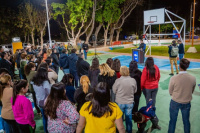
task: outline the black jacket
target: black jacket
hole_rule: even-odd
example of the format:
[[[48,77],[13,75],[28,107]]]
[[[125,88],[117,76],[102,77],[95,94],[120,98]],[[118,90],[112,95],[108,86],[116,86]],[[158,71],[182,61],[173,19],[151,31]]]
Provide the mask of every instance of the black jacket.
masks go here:
[[[16,61],[17,65],[18,70],[20,67],[21,55],[21,54],[20,52],[17,56],[17,57]]]
[[[60,67],[62,67],[64,69],[69,69],[69,62],[68,55],[63,53],[60,55],[59,61]]]
[[[76,65],[78,58],[78,56],[74,53],[73,53],[69,55],[69,67],[70,73],[78,72],[77,71]]]
[[[112,77],[108,77],[108,75],[102,76],[104,75],[99,75],[98,78],[98,82],[103,82],[107,83],[108,88],[111,89],[112,89],[113,83],[114,85],[116,78],[117,80],[116,72]]]
[[[53,64],[55,67],[59,67],[59,63],[58,56],[57,57],[56,53],[52,53],[51,56],[53,60]]]
[[[10,63],[6,60],[5,59],[1,59],[0,62],[0,69],[3,68],[7,69],[9,73],[9,74],[12,78],[13,80],[14,76],[13,69],[12,67],[12,63]]]
[[[179,54],[184,54],[185,53],[184,50],[184,45],[181,43],[179,46]]]
[[[88,76],[91,84],[91,88],[94,89],[98,83],[98,78],[100,71],[99,69],[95,70],[89,70],[88,72]]]
[[[90,65],[88,62],[79,57],[77,63],[76,62],[77,73],[80,78],[82,75],[88,75],[88,73]]]
[[[85,99],[87,95],[87,94],[92,93],[93,93],[93,89],[92,91],[91,87],[89,87],[88,93],[85,94],[83,91],[82,86],[81,86],[77,89],[76,90],[74,96],[74,98],[77,104],[77,111],[79,112],[82,106],[86,101],[86,99]]]
[[[130,77],[135,79],[137,84],[137,92],[133,95],[137,95],[141,96],[141,77],[142,73],[138,68],[137,70],[131,73],[130,72]]]
[[[83,50],[88,50],[89,48],[88,44],[85,44],[85,42],[82,46]]]

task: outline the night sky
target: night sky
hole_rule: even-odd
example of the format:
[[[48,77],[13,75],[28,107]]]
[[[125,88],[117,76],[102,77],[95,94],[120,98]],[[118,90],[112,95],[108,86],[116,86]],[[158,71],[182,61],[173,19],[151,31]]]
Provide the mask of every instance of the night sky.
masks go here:
[[[187,28],[189,27],[190,7],[193,0],[143,0],[143,4],[141,6],[137,6],[133,11],[126,21],[122,29],[123,29],[122,32],[123,35],[131,33],[135,33],[137,31],[142,31],[143,23],[143,11],[146,10],[160,8],[165,8],[182,17],[187,20]],[[24,0],[0,0],[0,7],[9,7],[15,10],[16,8],[17,10],[17,6],[21,4]],[[61,31],[59,27],[56,22],[57,21],[51,20],[51,29],[52,35],[58,35],[62,32]],[[200,1],[198,0],[197,0],[196,11],[195,27],[200,27],[200,23],[198,20],[200,16]],[[55,2],[59,2],[63,3],[67,1],[65,0],[48,0],[49,3]],[[43,1],[41,0],[30,0],[36,3],[39,2]],[[103,32],[103,30],[100,31]]]

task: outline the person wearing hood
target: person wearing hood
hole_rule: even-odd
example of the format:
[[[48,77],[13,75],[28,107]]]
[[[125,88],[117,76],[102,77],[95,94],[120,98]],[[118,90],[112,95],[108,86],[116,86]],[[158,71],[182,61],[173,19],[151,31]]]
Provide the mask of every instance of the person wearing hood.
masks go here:
[[[66,49],[63,49],[59,59],[60,68],[63,72],[64,74],[68,74],[69,72],[69,63],[68,54],[66,53],[68,53]]]
[[[70,74],[72,74],[74,78],[75,84],[76,89],[78,86],[78,82],[79,78],[77,72],[76,64],[78,59],[78,55],[77,57],[76,52],[77,50],[76,49],[72,49],[71,52],[71,53],[68,59],[69,59],[69,68]]]
[[[83,60],[84,56],[83,58],[83,53],[82,53],[78,55],[78,60],[76,64],[77,72],[79,77],[84,76],[82,75],[87,75],[88,77],[88,73],[90,66],[90,65],[87,61]]]

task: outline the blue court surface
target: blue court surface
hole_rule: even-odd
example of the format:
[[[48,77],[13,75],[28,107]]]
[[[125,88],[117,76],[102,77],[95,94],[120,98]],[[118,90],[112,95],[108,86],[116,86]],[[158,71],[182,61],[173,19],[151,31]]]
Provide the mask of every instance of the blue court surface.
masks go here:
[[[158,66],[160,70],[171,70],[171,68],[170,64],[169,59],[162,59],[154,58],[154,64]],[[125,66],[129,67],[129,64],[132,60],[132,56],[120,55],[122,56],[117,56],[112,59],[114,59],[118,58],[120,60],[121,64],[121,66]],[[190,66],[189,69],[196,69],[200,68],[200,62],[190,62]],[[145,68],[144,67],[144,64],[138,64],[138,68],[141,69]],[[179,60],[178,63],[179,65]],[[175,66],[174,67],[175,69]]]

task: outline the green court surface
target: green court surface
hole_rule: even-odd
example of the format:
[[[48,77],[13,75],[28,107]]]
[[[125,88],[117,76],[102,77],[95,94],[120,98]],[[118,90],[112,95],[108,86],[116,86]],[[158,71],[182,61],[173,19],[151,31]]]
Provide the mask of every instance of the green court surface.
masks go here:
[[[168,129],[169,119],[169,105],[171,98],[169,94],[168,87],[168,86],[171,76],[169,76],[170,70],[161,70],[161,78],[159,84],[159,90],[157,95],[156,108],[157,108],[156,113],[159,119],[159,125],[160,125],[162,129],[160,130],[153,130],[152,133],[166,133]],[[200,124],[199,126],[200,118],[200,111],[199,113],[200,107],[200,91],[198,87],[197,85],[193,94],[193,99],[191,103],[190,121],[191,123],[191,133],[199,133],[200,131]],[[179,111],[179,113],[176,126],[176,133],[184,133],[181,111]],[[35,117],[37,127],[36,129],[36,133],[41,133],[45,132],[43,130],[42,117],[38,117],[36,114]],[[200,84],[200,69],[192,69],[187,72],[196,77],[197,84]],[[112,58],[120,55],[103,54],[98,56],[100,57],[100,64],[106,62],[107,58]],[[142,94],[139,107],[145,106],[146,104],[145,99],[143,94]],[[151,129],[151,122],[150,120],[147,124],[146,129],[147,132],[149,133]],[[133,133],[136,133],[137,129],[137,125],[135,122],[133,125]],[[59,82],[63,76],[63,72],[61,70],[59,73]],[[87,61],[91,64],[91,62],[92,56],[90,56]]]

